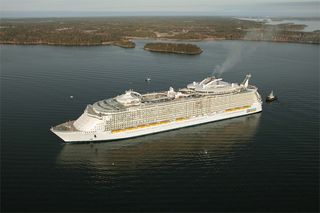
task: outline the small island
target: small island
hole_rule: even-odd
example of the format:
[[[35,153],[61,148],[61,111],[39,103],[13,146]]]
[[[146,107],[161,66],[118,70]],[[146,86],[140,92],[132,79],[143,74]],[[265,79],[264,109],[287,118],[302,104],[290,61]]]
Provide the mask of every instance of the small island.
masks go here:
[[[135,43],[133,41],[129,40],[119,40],[121,41],[117,41],[113,42],[113,45],[118,46],[124,48],[135,48]]]
[[[173,53],[180,54],[185,54],[192,55],[201,54],[203,50],[196,45],[192,44],[176,43],[164,43],[161,42],[157,43],[149,43],[145,44],[144,49],[145,50],[155,52]]]

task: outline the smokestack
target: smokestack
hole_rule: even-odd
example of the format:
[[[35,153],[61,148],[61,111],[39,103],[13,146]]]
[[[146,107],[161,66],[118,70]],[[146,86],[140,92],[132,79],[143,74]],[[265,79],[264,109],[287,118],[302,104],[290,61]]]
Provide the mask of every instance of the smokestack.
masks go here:
[[[249,79],[251,78],[251,74],[250,74],[246,75],[246,76],[244,80],[241,85],[246,88],[248,87],[249,83]]]

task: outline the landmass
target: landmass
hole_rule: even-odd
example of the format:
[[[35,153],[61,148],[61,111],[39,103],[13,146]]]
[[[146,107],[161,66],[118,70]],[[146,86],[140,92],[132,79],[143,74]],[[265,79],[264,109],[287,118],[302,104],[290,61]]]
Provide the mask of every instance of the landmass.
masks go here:
[[[203,50],[197,46],[193,44],[175,43],[147,43],[146,45],[145,43],[144,49],[149,51],[156,52],[174,53],[179,54],[185,54],[192,55],[201,54]]]
[[[135,48],[135,43],[133,41],[129,40],[122,40],[118,41],[111,43],[116,46],[118,46],[124,48]]]
[[[305,25],[283,24],[274,26],[263,22],[249,20],[245,20],[229,17],[102,17],[100,18],[48,18],[8,19],[1,19],[0,26],[0,44],[35,44],[58,45],[115,45],[127,48],[132,48],[135,46],[132,39],[149,39],[189,41],[214,40],[242,40],[263,41],[284,42],[307,43],[320,44],[320,31],[308,32],[301,31]]]

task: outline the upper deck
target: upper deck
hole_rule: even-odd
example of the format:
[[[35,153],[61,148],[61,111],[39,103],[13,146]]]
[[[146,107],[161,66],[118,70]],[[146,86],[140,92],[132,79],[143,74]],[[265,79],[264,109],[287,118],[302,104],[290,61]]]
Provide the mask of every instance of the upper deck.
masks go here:
[[[171,86],[168,91],[156,92],[152,93],[140,94],[131,90],[128,91],[124,94],[111,98],[99,101],[87,107],[87,112],[90,114],[100,116],[101,114],[114,113],[129,110],[135,108],[164,103],[182,101],[186,101],[188,100],[206,96],[216,96],[232,94],[236,93],[247,92],[251,90],[256,90],[257,88],[248,84],[249,78],[252,77],[248,74],[242,84],[224,82],[221,78],[218,79],[213,77],[209,77],[200,82],[195,82],[188,84],[186,88],[181,89],[176,92]]]

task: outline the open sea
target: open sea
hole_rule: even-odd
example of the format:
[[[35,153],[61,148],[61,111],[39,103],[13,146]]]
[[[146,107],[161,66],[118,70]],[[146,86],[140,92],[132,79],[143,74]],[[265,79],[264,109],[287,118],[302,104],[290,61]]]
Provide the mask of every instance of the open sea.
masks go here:
[[[110,46],[76,47],[1,45],[1,211],[82,211],[194,211],[240,211],[244,212],[281,211],[319,211],[319,45],[236,41],[213,41],[195,43],[205,51],[195,56],[154,53],[143,50],[143,45],[149,41],[139,40],[135,49],[126,49]],[[247,73],[253,74],[250,83],[258,87],[264,100],[272,89],[280,100],[268,104],[264,102],[262,113],[137,138],[113,142],[74,144],[64,144],[59,138],[49,131],[50,127],[79,117],[87,105],[102,99],[118,95],[131,88],[141,93],[183,87],[188,83],[201,80],[212,74],[214,67],[223,63],[226,58],[233,57],[234,52],[239,54],[232,68],[221,75],[227,81],[241,83]],[[145,82],[146,77],[152,78],[150,83]]]

